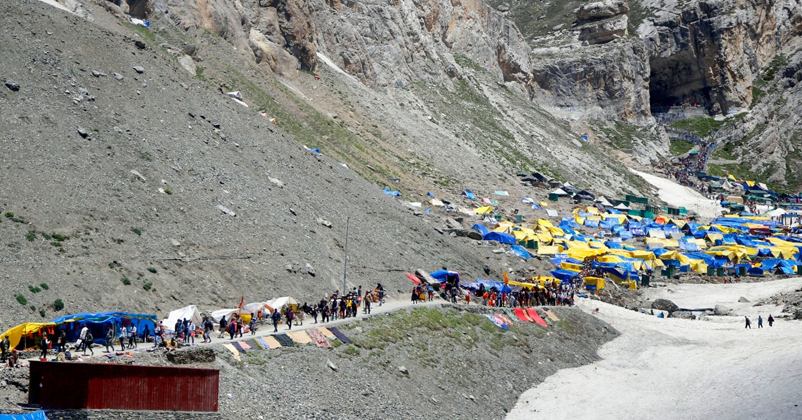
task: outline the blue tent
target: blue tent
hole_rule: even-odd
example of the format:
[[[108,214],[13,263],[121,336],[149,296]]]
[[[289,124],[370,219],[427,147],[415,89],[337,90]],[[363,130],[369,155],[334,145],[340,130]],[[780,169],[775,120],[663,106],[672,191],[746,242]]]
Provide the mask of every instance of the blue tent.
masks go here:
[[[608,240],[608,241],[605,242],[605,246],[606,246],[610,249],[619,250],[623,249],[622,245],[620,243]]]
[[[56,324],[57,328],[65,330],[68,342],[77,340],[82,325],[86,324],[94,338],[94,341],[101,344],[105,344],[105,332],[107,326],[112,326],[115,331],[115,337],[117,336],[121,326],[126,326],[135,325],[137,329],[137,334],[142,334],[146,327],[151,333],[154,331],[158,316],[150,314],[140,314],[120,312],[105,312],[103,313],[83,313],[63,316],[49,321]]]
[[[550,271],[550,274],[554,277],[562,281],[570,281],[579,275],[579,272],[568,270],[560,269]]]
[[[446,282],[449,277],[455,277],[458,284],[460,280],[460,276],[458,272],[451,271],[447,270],[440,270],[430,273],[430,276],[437,280],[441,283]]]
[[[388,188],[386,188],[383,190],[384,194],[395,196],[401,196],[400,192],[398,191],[392,191]]]
[[[514,245],[516,244],[516,240],[514,236],[509,234],[497,232],[489,232],[483,235],[483,240],[492,241],[496,241],[502,243]]]
[[[469,190],[464,190],[462,193],[462,195],[464,195],[469,199],[476,199],[475,195]]]
[[[490,232],[488,228],[483,225],[479,224],[473,224],[475,225],[471,226],[471,229],[476,230],[480,233],[481,233],[483,237]]]
[[[532,258],[530,254],[526,251],[526,249],[518,245],[512,245],[510,251],[514,254],[525,259],[527,259]]]
[[[495,281],[484,279],[477,279],[476,282],[478,284],[484,284],[485,290],[489,290],[494,287],[498,292],[503,293],[509,293],[513,290],[510,287],[502,282]]]

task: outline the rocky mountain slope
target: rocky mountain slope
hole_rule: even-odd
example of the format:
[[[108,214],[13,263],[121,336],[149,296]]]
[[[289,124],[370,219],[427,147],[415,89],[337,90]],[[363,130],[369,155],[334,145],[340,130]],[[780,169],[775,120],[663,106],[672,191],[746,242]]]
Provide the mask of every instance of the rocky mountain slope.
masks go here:
[[[401,192],[405,201],[427,201],[426,192],[453,199],[466,187],[486,196],[502,188],[516,196],[540,194],[519,184],[515,172],[536,170],[604,194],[649,194],[649,188],[620,162],[647,164],[668,154],[666,133],[653,124],[650,109],[656,98],[692,97],[713,111],[726,111],[752,100],[755,112],[729,125],[734,142],[742,132],[763,146],[746,146],[787,165],[795,145],[773,147],[761,127],[776,127],[775,137],[793,139],[797,124],[791,113],[771,110],[796,103],[793,45],[798,41],[798,4],[752,4],[748,17],[730,13],[740,2],[655,4],[642,2],[552,3],[506,7],[478,2],[450,3],[414,1],[352,3],[335,1],[194,2],[178,0],[96,2],[19,0],[4,3],[0,39],[3,43],[0,96],[3,146],[2,223],[4,277],[13,287],[5,313],[9,323],[52,314],[56,298],[70,310],[117,309],[123,303],[139,310],[162,312],[188,302],[214,307],[229,306],[243,295],[315,294],[340,288],[345,244],[345,219],[351,216],[351,283],[386,282],[395,287],[407,287],[399,272],[414,266],[432,270],[446,265],[477,277],[486,262],[496,271],[510,263],[469,242],[441,235],[431,227],[444,225],[442,216],[408,208],[380,193],[385,186]],[[728,76],[691,80],[682,88],[659,74],[679,74],[670,66],[687,66],[681,57],[694,57],[692,69],[707,66]],[[755,73],[771,95],[755,95]],[[129,23],[130,16],[149,20],[150,28]],[[534,26],[529,22],[538,12],[548,18]],[[226,94],[234,90],[242,94],[239,104]],[[735,44],[753,46],[729,55]],[[665,11],[675,6],[686,12],[671,15]]]

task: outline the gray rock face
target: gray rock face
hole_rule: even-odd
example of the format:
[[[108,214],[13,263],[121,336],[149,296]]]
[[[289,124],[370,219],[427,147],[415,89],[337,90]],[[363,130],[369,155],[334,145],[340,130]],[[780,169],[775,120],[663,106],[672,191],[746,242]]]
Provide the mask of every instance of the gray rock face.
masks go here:
[[[665,311],[671,313],[679,311],[679,307],[671,301],[667,299],[657,299],[652,302],[652,308],[655,309]]]
[[[607,1],[593,2],[579,7],[576,12],[577,18],[581,21],[588,21],[611,18],[629,12],[629,6],[625,1],[605,0]]]
[[[593,22],[583,25],[580,29],[578,37],[580,41],[585,41],[589,44],[597,44],[606,43],[616,39],[625,37],[627,33],[628,18],[625,14],[617,17],[597,22]]]
[[[579,108],[599,118],[643,121],[650,119],[649,72],[647,51],[642,43],[635,39],[627,39],[617,43],[592,46],[561,51],[558,55],[551,51],[537,52],[533,54],[532,78],[527,87],[531,98],[549,108],[564,109]]]
[[[651,89],[654,101],[666,104],[680,103],[686,100],[703,105],[711,111],[725,113],[734,109],[742,109],[748,106],[752,99],[752,83],[756,74],[779,52],[780,48],[799,32],[789,18],[800,14],[798,5],[783,9],[763,0],[753,3],[742,0],[716,0],[718,1],[693,3],[680,13],[670,12],[662,13],[658,19],[645,21],[637,31],[648,47],[652,72]],[[744,13],[734,13],[735,9]]]

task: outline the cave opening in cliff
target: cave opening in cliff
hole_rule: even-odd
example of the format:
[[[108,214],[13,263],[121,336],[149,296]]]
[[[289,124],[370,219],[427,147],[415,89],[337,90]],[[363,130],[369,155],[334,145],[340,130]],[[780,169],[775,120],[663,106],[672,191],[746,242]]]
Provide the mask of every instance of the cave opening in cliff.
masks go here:
[[[672,106],[695,107],[701,110],[709,110],[710,102],[711,88],[706,85],[706,79],[703,71],[699,68],[695,59],[687,53],[682,52],[671,56],[658,58],[650,60],[650,79],[649,83],[650,97],[650,105],[653,114],[663,112]]]

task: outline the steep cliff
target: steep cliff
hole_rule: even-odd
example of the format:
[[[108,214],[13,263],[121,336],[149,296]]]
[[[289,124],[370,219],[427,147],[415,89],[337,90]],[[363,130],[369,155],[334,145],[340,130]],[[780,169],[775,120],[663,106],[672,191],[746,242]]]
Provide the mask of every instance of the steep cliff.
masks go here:
[[[644,20],[637,31],[648,47],[651,71],[650,90],[653,104],[669,105],[687,102],[704,105],[711,113],[723,113],[748,107],[752,100],[752,86],[759,70],[767,65],[772,58],[797,40],[799,33],[800,6],[798,1],[740,0],[695,1],[674,12],[666,1],[645,1],[643,5],[654,12],[657,18]]]

